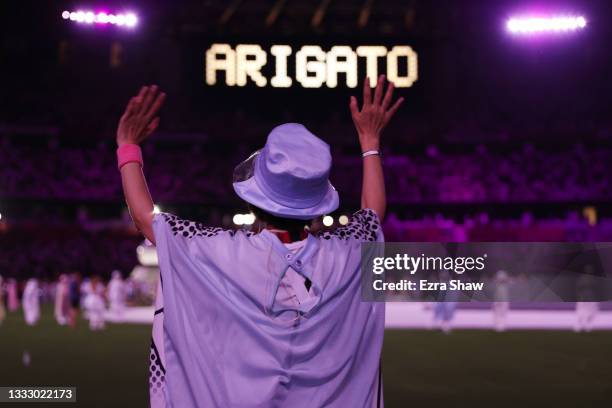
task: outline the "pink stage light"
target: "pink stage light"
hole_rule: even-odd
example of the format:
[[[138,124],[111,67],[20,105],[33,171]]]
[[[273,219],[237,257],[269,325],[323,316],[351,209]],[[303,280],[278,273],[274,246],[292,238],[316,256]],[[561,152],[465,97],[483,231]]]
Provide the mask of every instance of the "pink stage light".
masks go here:
[[[583,16],[555,16],[553,17],[515,17],[508,20],[506,24],[506,28],[510,33],[518,35],[524,35],[544,33],[556,33],[569,32],[584,29],[587,24],[586,18]]]
[[[125,27],[132,28],[136,26],[138,22],[138,18],[136,14],[131,12],[111,14],[104,11],[95,12],[90,10],[84,11],[85,10],[69,11],[65,10],[61,14],[62,19],[79,23],[92,24],[100,24],[104,25],[108,24]]]

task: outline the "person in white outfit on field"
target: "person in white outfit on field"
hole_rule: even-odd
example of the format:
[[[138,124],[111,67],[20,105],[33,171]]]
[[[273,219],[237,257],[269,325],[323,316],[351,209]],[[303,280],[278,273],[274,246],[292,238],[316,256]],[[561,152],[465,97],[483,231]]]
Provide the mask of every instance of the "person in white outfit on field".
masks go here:
[[[599,306],[598,303],[593,301],[595,298],[595,283],[593,277],[593,268],[591,265],[587,265],[584,269],[584,273],[577,279],[577,293],[578,297],[575,308],[576,321],[574,327],[574,332],[590,332],[593,327],[593,322],[599,310]]]
[[[84,300],[84,306],[87,311],[87,315],[89,320],[89,326],[91,330],[101,330],[105,328],[105,324],[104,313],[106,308],[105,305],[104,294],[105,288],[99,277],[93,275],[88,285],[86,292],[87,294]]]
[[[123,314],[125,308],[126,290],[126,286],[122,278],[120,271],[116,270],[112,272],[112,277],[108,285],[107,293],[110,306],[110,311],[114,316],[119,317]]]
[[[27,325],[31,326],[35,325],[38,321],[40,317],[40,292],[37,278],[30,278],[27,282],[24,290],[22,302],[23,306],[24,313],[24,317]]]
[[[495,300],[493,303],[493,317],[495,330],[499,332],[506,331],[507,317],[509,309],[510,278],[505,270],[500,270],[496,272],[495,281]]]
[[[59,278],[58,282],[56,286],[55,299],[54,312],[55,318],[58,324],[62,326],[68,324],[69,302],[69,285],[68,278],[65,274],[61,274]]]

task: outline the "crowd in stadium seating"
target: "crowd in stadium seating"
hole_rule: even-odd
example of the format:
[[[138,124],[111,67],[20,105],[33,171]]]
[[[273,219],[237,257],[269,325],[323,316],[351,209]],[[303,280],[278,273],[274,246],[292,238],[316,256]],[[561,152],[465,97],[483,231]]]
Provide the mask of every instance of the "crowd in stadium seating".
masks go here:
[[[98,275],[106,279],[112,270],[118,269],[125,275],[130,273],[137,264],[136,248],[143,238],[126,224],[120,229],[115,228],[93,231],[78,225],[68,225],[57,222],[50,224],[24,226],[15,224],[0,233],[0,246],[2,253],[0,260],[0,276],[22,279],[34,276],[46,279],[54,279],[62,273],[80,272],[84,276]],[[566,219],[535,219],[527,214],[521,219],[503,220],[499,219],[489,220],[486,213],[458,222],[438,216],[412,220],[401,220],[393,213],[389,213],[385,221],[384,229],[386,240],[400,242],[507,242],[585,241],[612,242],[612,219],[600,219],[596,225],[590,225],[588,220],[573,212]]]
[[[477,151],[468,153],[439,152],[435,147],[430,147],[424,155],[385,157],[388,193],[392,202],[404,203],[502,202],[566,202],[590,200],[604,200],[612,197],[612,186],[608,175],[612,167],[609,150],[595,150],[589,151],[579,147],[561,152],[543,152],[529,146],[509,152],[490,152],[481,146]],[[359,171],[360,162],[352,160],[353,171]],[[353,185],[356,192],[359,186]]]
[[[542,151],[527,145],[508,151],[492,151],[481,145],[467,152],[452,152],[448,146],[443,152],[433,145],[423,151],[404,154],[387,154],[384,160],[389,199],[390,203],[457,203],[570,202],[603,201],[612,198],[612,182],[609,176],[612,172],[611,149],[605,148],[589,149],[579,145],[559,151]],[[122,196],[113,148],[107,143],[94,148],[48,146],[38,147],[11,144],[9,139],[0,140],[0,190],[5,197],[21,198],[120,201]],[[210,151],[201,146],[168,149],[149,145],[145,153],[145,168],[154,198],[165,203],[193,203],[212,202],[225,203],[235,199],[231,187],[232,167],[249,154],[243,147],[232,153]],[[349,198],[357,197],[361,188],[359,175],[361,165],[359,155],[336,155],[332,180],[343,195]]]
[[[397,151],[386,152],[384,159],[389,202],[401,208],[402,204],[497,203],[573,203],[590,204],[612,200],[612,160],[612,147],[552,146],[545,151],[528,144],[504,149],[491,143],[456,148],[448,145],[417,148],[404,153]],[[69,144],[48,136],[37,142],[22,143],[15,137],[0,137],[0,197],[8,199],[32,198],[37,202],[60,199],[72,202],[121,203],[123,199],[113,146],[110,142],[87,147],[80,143]],[[93,232],[80,226],[65,227],[61,224],[30,229],[19,227],[0,233],[0,274],[15,277],[37,275],[49,277],[78,270],[85,276],[92,274],[107,276],[114,268],[128,273],[137,262],[135,250],[140,238],[124,228],[120,231],[106,229],[101,232]],[[238,201],[231,188],[232,168],[249,154],[250,147],[237,144],[233,150],[219,150],[207,143],[177,144],[149,143],[144,148],[146,172],[156,201],[165,204],[213,203],[220,205]],[[385,224],[385,233],[390,241],[441,241],[445,240],[492,241],[517,241],[612,240],[612,223],[600,222],[595,228],[579,217],[547,222],[527,219],[511,221],[465,220],[459,224],[440,218],[401,221],[391,212]],[[361,186],[360,175],[361,160],[357,154],[336,152],[332,180],[345,200],[357,202]]]
[[[129,273],[137,261],[135,248],[141,240],[140,236],[124,232],[110,231],[91,232],[75,226],[49,227],[32,226],[28,227],[13,228],[0,234],[0,247],[2,251],[0,258],[0,275],[7,277],[28,277],[55,278],[63,273],[79,272],[85,276],[94,274],[107,278],[115,268]]]
[[[15,225],[0,234],[0,246],[2,253],[0,260],[0,275],[18,278],[33,276],[52,279],[62,273],[80,272],[84,276],[97,275],[107,279],[113,269],[118,269],[127,275],[138,263],[135,249],[143,239],[126,223],[123,228],[107,228],[96,232],[78,225]],[[588,221],[574,213],[564,219],[535,220],[527,215],[519,219],[501,220],[489,220],[485,214],[458,223],[440,216],[415,220],[401,220],[391,212],[386,218],[384,226],[385,236],[388,241],[407,242],[456,242],[469,241],[476,242],[499,241],[517,242],[524,241],[597,241],[601,242],[612,241],[612,220],[607,219],[601,220],[595,225],[589,225]]]

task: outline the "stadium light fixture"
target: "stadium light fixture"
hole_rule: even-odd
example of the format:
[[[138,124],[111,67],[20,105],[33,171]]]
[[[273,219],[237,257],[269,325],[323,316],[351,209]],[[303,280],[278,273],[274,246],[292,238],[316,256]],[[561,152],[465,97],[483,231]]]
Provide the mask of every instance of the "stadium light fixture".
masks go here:
[[[529,16],[527,17],[514,17],[509,19],[506,23],[506,28],[511,34],[518,35],[533,35],[543,33],[564,33],[571,32],[583,29],[587,26],[587,19],[583,16],[561,16],[543,17]]]
[[[244,225],[251,225],[255,222],[256,216],[252,213],[248,213],[244,214],[238,213],[234,215],[232,219],[234,224],[239,226]]]
[[[243,219],[243,215],[238,213],[239,214],[235,214],[232,219],[234,224],[237,225],[243,225],[244,223]]]
[[[245,225],[252,225],[255,221],[256,218],[254,214],[253,213],[243,214],[243,221]]]
[[[334,221],[333,217],[332,217],[328,215],[323,217],[323,225],[327,227],[329,227],[333,225]]]
[[[62,19],[78,23],[92,25],[96,24],[99,25],[104,25],[108,24],[122,27],[131,28],[135,27],[138,23],[138,18],[136,14],[132,12],[114,13],[108,13],[104,11],[96,12],[92,10],[80,10],[72,11],[64,10],[61,14]]]

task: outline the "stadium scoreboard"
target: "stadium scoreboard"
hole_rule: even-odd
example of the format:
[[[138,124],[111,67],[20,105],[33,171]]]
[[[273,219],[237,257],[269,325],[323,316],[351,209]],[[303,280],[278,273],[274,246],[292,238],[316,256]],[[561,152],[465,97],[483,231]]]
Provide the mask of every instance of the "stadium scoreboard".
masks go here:
[[[361,78],[367,75],[373,86],[379,74],[386,74],[388,80],[397,87],[404,88],[411,87],[418,79],[418,55],[409,45],[396,45],[389,47],[381,45],[365,45],[354,47],[343,45],[333,45],[326,52],[320,45],[305,45],[298,47],[287,45],[272,45],[266,48],[256,44],[239,44],[234,47],[225,43],[214,43],[206,50],[205,63],[205,83],[210,86],[219,84],[222,76],[224,85],[243,87],[251,82],[259,87],[288,88],[294,86],[300,86],[304,88],[334,88],[338,86],[356,88]]]

